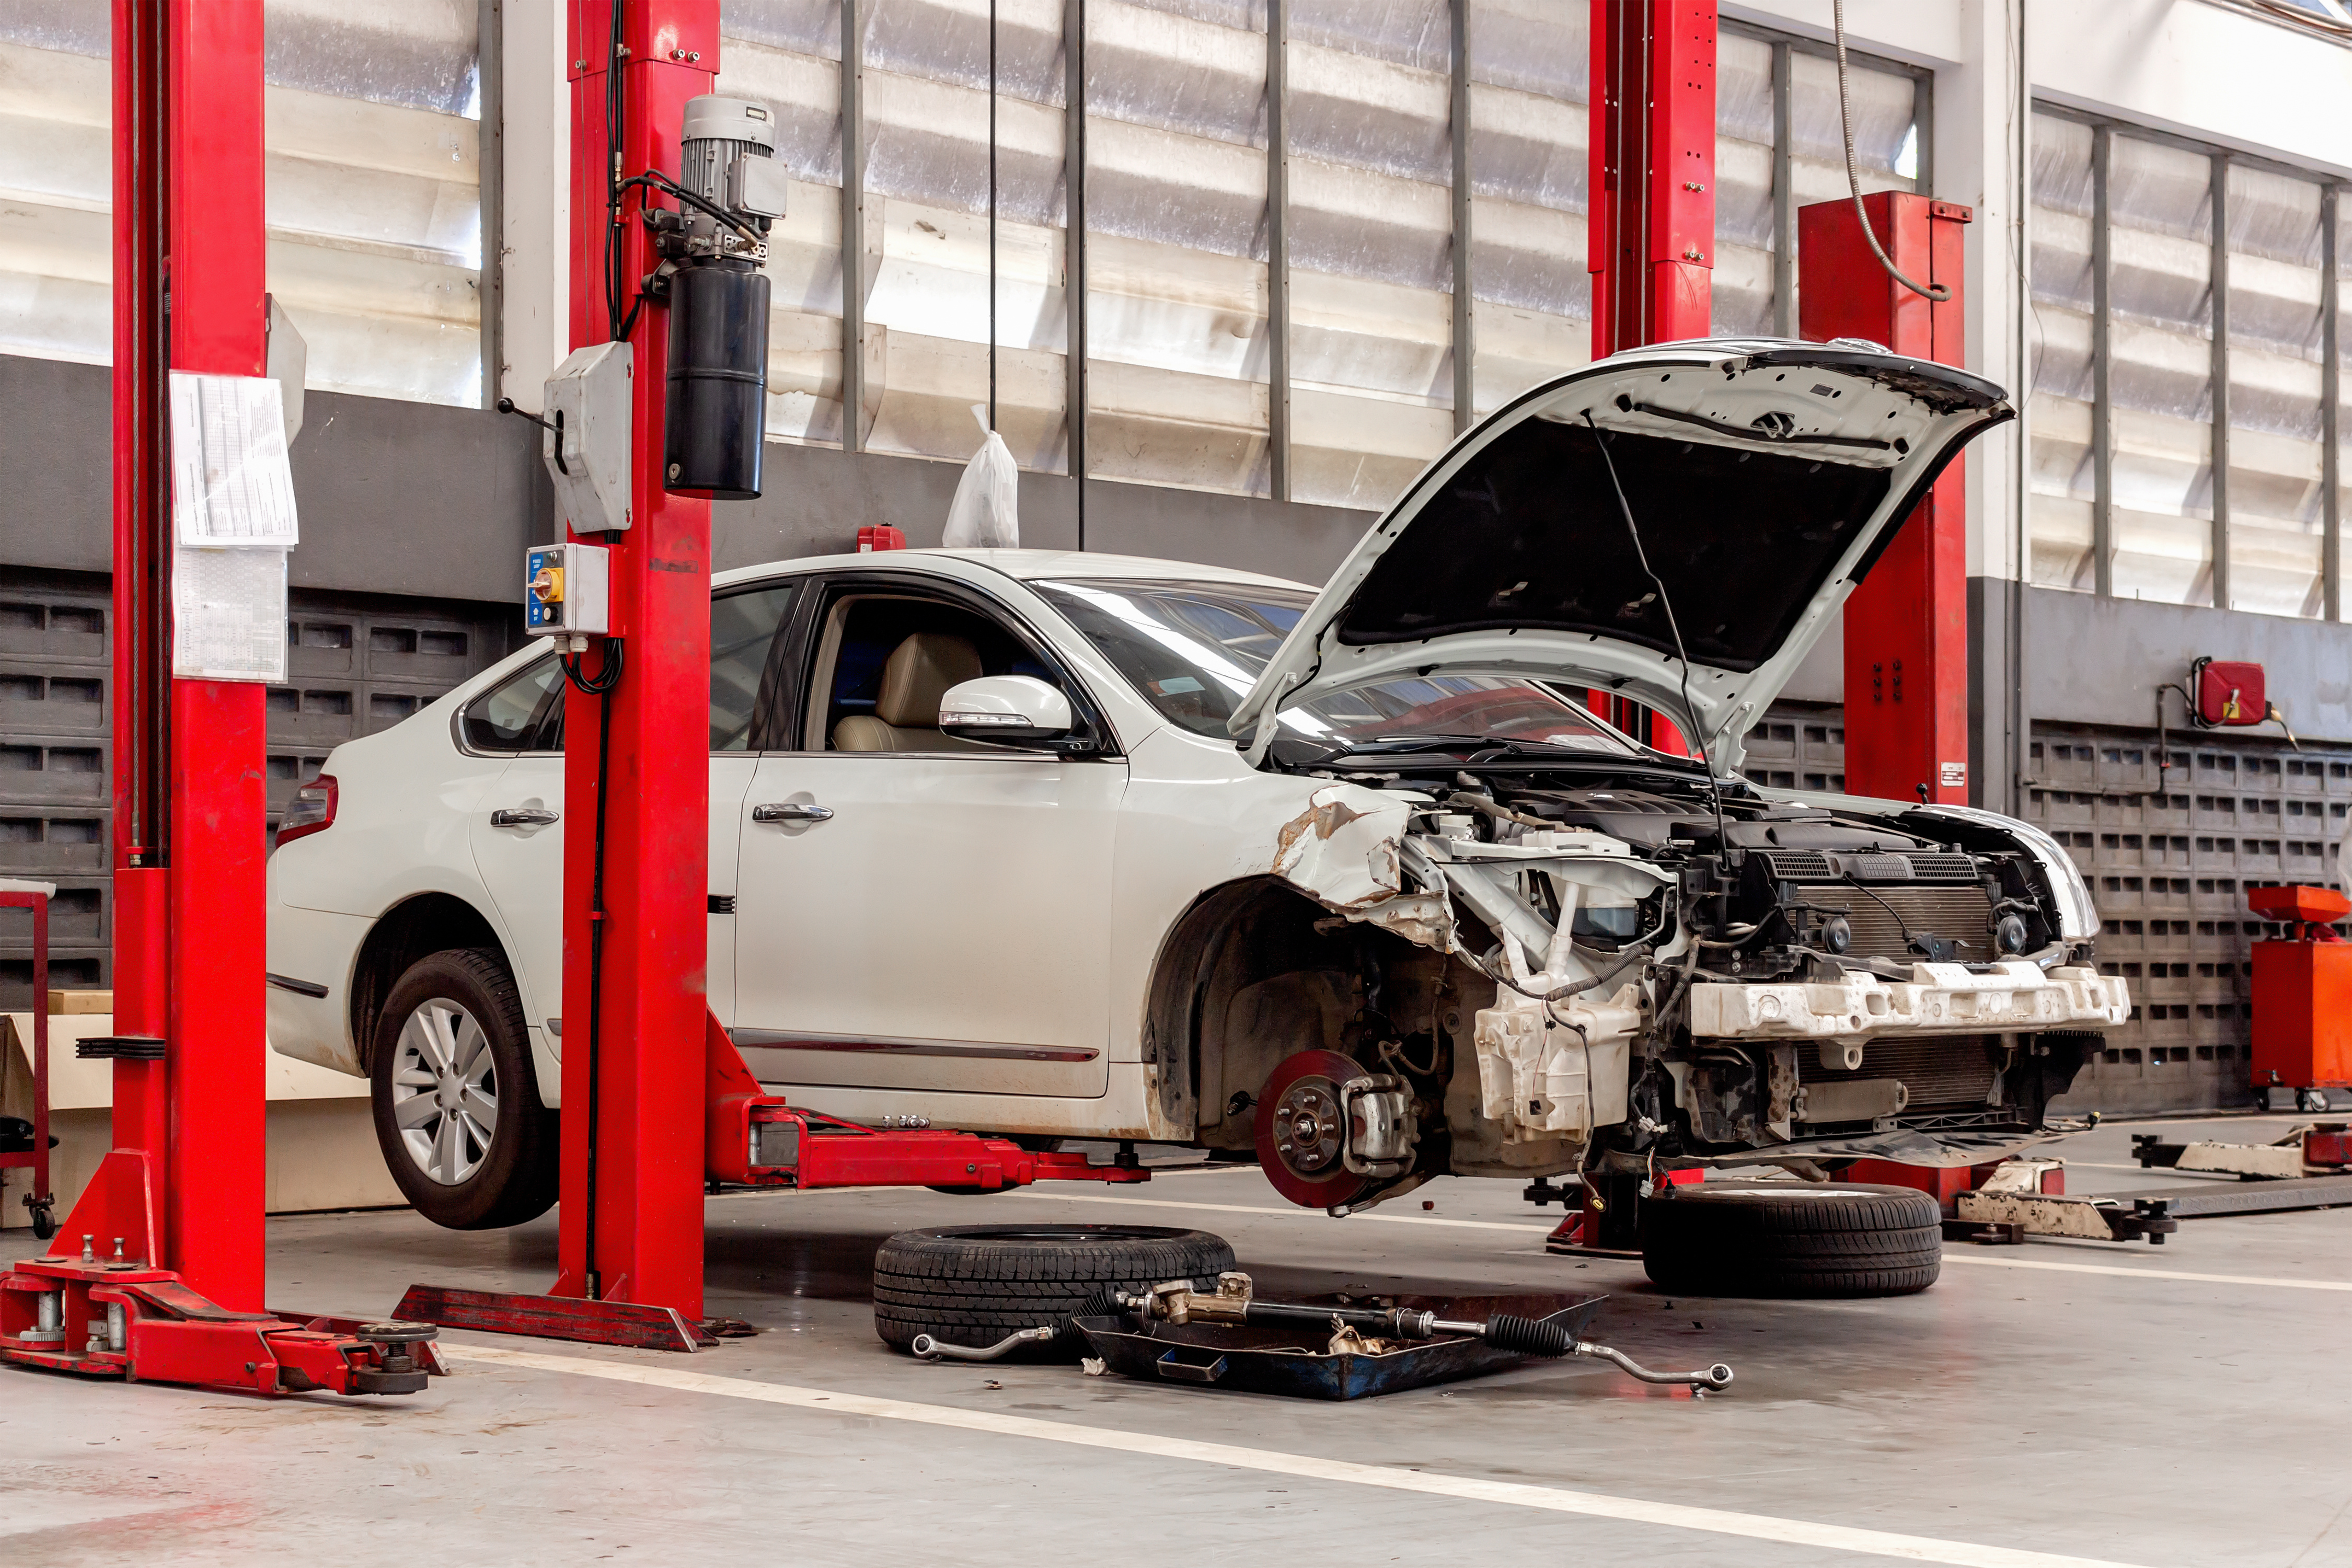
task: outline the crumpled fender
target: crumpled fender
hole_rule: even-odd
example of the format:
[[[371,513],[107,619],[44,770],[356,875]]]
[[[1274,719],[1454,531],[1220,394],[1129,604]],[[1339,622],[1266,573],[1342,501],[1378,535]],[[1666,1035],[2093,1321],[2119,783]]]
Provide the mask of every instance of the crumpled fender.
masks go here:
[[[1313,791],[1304,810],[1283,824],[1276,836],[1271,874],[1334,912],[1391,931],[1412,942],[1444,952],[1453,946],[1454,921],[1445,895],[1406,890],[1400,852],[1413,811],[1426,806],[1426,797],[1369,789],[1349,784],[1330,784]]]

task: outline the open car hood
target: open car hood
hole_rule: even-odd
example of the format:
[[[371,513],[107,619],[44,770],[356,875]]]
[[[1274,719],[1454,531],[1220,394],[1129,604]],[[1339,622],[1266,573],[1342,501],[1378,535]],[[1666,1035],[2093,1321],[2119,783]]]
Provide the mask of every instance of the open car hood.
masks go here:
[[[1847,341],[1724,340],[1679,342],[1627,352],[1531,389],[1464,435],[1414,481],[1333,574],[1229,721],[1254,763],[1262,759],[1284,708],[1370,681],[1426,672],[1526,678],[1601,688],[1632,696],[1702,736],[1717,772],[1738,766],[1745,731],[1760,716],[1944,467],[1978,434],[2015,416],[1999,386],[1961,371]],[[1685,673],[1664,606],[1630,534],[1599,443],[1604,440],[1647,558],[1688,644]]]

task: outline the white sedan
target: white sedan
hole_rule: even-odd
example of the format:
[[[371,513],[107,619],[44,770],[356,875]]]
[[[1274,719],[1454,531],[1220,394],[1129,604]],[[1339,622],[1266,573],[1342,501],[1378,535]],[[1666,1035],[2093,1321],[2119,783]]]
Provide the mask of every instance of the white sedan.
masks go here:
[[[2011,415],[1997,388],[1961,373],[1851,344],[1681,343],[1616,357],[1534,389],[1463,437],[1411,488],[1322,589],[1195,564],[1048,552],[913,552],[803,559],[726,574],[713,583],[709,1003],[760,1079],[802,1105],[870,1124],[903,1118],[1024,1137],[1159,1140],[1253,1156],[1293,1202],[1345,1211],[1444,1173],[1518,1177],[1602,1167],[1979,1161],[2046,1134],[2047,1106],[2129,999],[2090,963],[2097,916],[2071,858],[2031,826],[1967,808],[1759,791],[1738,774],[1743,738],[1927,484],[1971,436]],[[420,1211],[453,1227],[516,1224],[552,1202],[561,1019],[562,678],[550,649],[528,647],[390,731],[339,747],[289,815],[270,866],[271,1038],[279,1051],[371,1079],[391,1169]],[[1635,697],[1703,741],[1704,760],[1650,751],[1591,715],[1593,688]]]

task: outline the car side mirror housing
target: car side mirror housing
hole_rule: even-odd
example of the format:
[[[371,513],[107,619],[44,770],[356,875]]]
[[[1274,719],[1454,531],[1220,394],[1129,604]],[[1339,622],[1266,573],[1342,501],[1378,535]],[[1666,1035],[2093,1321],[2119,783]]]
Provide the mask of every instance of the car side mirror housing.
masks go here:
[[[939,727],[943,732],[967,740],[1003,744],[1027,744],[1067,741],[1075,723],[1068,697],[1047,682],[1030,676],[1006,675],[971,679],[950,688],[940,699]]]

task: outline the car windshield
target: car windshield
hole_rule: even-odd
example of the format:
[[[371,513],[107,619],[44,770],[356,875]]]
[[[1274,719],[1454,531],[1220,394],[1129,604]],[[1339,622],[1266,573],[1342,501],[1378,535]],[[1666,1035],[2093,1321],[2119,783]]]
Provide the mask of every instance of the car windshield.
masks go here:
[[[1308,593],[1267,586],[1156,580],[1097,580],[1034,584],[1168,720],[1199,734],[1226,738],[1226,721],[1312,600]],[[1280,712],[1285,731],[1327,751],[1357,752],[1503,745],[1625,756],[1636,748],[1579,707],[1540,684],[1514,679],[1433,675],[1382,680],[1351,688]]]

